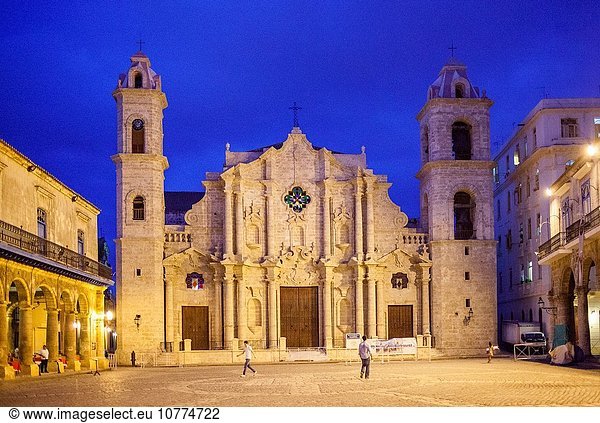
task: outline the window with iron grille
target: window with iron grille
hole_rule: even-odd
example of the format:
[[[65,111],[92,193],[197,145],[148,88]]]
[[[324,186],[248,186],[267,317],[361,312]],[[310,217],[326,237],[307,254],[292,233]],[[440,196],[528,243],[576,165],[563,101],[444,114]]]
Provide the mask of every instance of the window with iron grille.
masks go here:
[[[563,222],[563,228],[567,228],[571,225],[572,221],[572,208],[570,202],[570,198],[568,197],[562,201],[562,207],[561,211]]]
[[[41,208],[37,208],[37,228],[38,236],[42,238],[46,238],[47,236],[47,216],[46,211]]]
[[[590,190],[591,184],[590,186],[590,181],[589,179],[587,180],[581,184],[581,192],[582,210],[584,215],[586,215],[591,212],[591,199]]]
[[[77,241],[78,253],[82,255],[86,254],[85,253],[85,247],[84,249],[85,241],[85,236],[83,231],[82,230],[78,230],[77,233]]]
[[[143,197],[139,196],[137,196],[133,201],[133,220],[144,220],[145,218],[145,202]]]

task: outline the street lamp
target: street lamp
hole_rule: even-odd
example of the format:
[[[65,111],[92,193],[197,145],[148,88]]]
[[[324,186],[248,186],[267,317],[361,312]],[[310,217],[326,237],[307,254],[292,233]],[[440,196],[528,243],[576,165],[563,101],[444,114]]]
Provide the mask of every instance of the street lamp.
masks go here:
[[[547,220],[544,221],[539,224],[538,230],[538,234],[540,241],[540,245],[541,243],[541,237],[542,229],[544,225],[548,225],[547,232],[548,235],[547,238],[548,241],[551,237],[551,221],[550,219],[554,217],[558,220],[559,227],[559,231],[557,232],[560,232],[560,217],[557,215],[550,215]]]
[[[544,301],[540,296],[537,303],[540,310],[544,310],[545,311],[553,316],[556,316],[557,311],[557,307],[555,306],[545,306],[545,302]]]
[[[470,307],[468,313],[464,318],[463,322],[465,326],[469,325],[470,321],[472,318],[474,313],[472,307]]]

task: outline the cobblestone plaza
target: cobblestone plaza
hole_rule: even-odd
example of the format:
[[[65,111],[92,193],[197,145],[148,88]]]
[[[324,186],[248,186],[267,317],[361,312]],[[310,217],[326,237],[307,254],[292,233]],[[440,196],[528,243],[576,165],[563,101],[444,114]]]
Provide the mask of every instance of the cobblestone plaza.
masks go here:
[[[582,368],[552,366],[548,364],[499,358],[487,365],[485,358],[415,362],[373,362],[370,380],[360,380],[358,363],[255,364],[258,374],[240,378],[241,366],[211,366],[176,368],[122,368],[102,372],[101,377],[85,373],[60,376],[47,374],[40,378],[24,377],[0,384],[0,406],[276,406],[402,406],[600,406],[600,367],[596,364]]]

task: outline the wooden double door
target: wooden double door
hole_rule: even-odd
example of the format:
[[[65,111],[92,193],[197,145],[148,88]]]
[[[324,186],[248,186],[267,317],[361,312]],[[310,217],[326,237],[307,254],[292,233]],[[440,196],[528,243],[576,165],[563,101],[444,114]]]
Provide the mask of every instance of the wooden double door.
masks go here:
[[[397,338],[403,338],[414,337],[413,324],[413,305],[388,305],[388,339]]]
[[[209,306],[182,306],[182,339],[191,339],[191,350],[206,350],[210,349],[209,336]]]
[[[288,347],[319,347],[319,334],[318,287],[280,287],[280,316],[281,336],[286,338]]]

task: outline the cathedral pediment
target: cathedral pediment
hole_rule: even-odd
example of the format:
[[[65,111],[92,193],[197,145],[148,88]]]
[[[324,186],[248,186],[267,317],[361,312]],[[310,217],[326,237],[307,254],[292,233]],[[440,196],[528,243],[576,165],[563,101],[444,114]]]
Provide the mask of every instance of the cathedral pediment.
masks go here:
[[[431,264],[430,260],[423,254],[415,253],[409,253],[401,248],[396,248],[378,259],[377,262],[381,265],[388,267],[393,266],[400,268],[407,268],[407,269],[416,264]]]
[[[171,255],[167,257],[163,260],[163,265],[168,266],[192,268],[197,268],[203,265],[207,265],[210,263],[215,261],[215,257],[203,253],[197,250],[193,246],[185,250]]]

